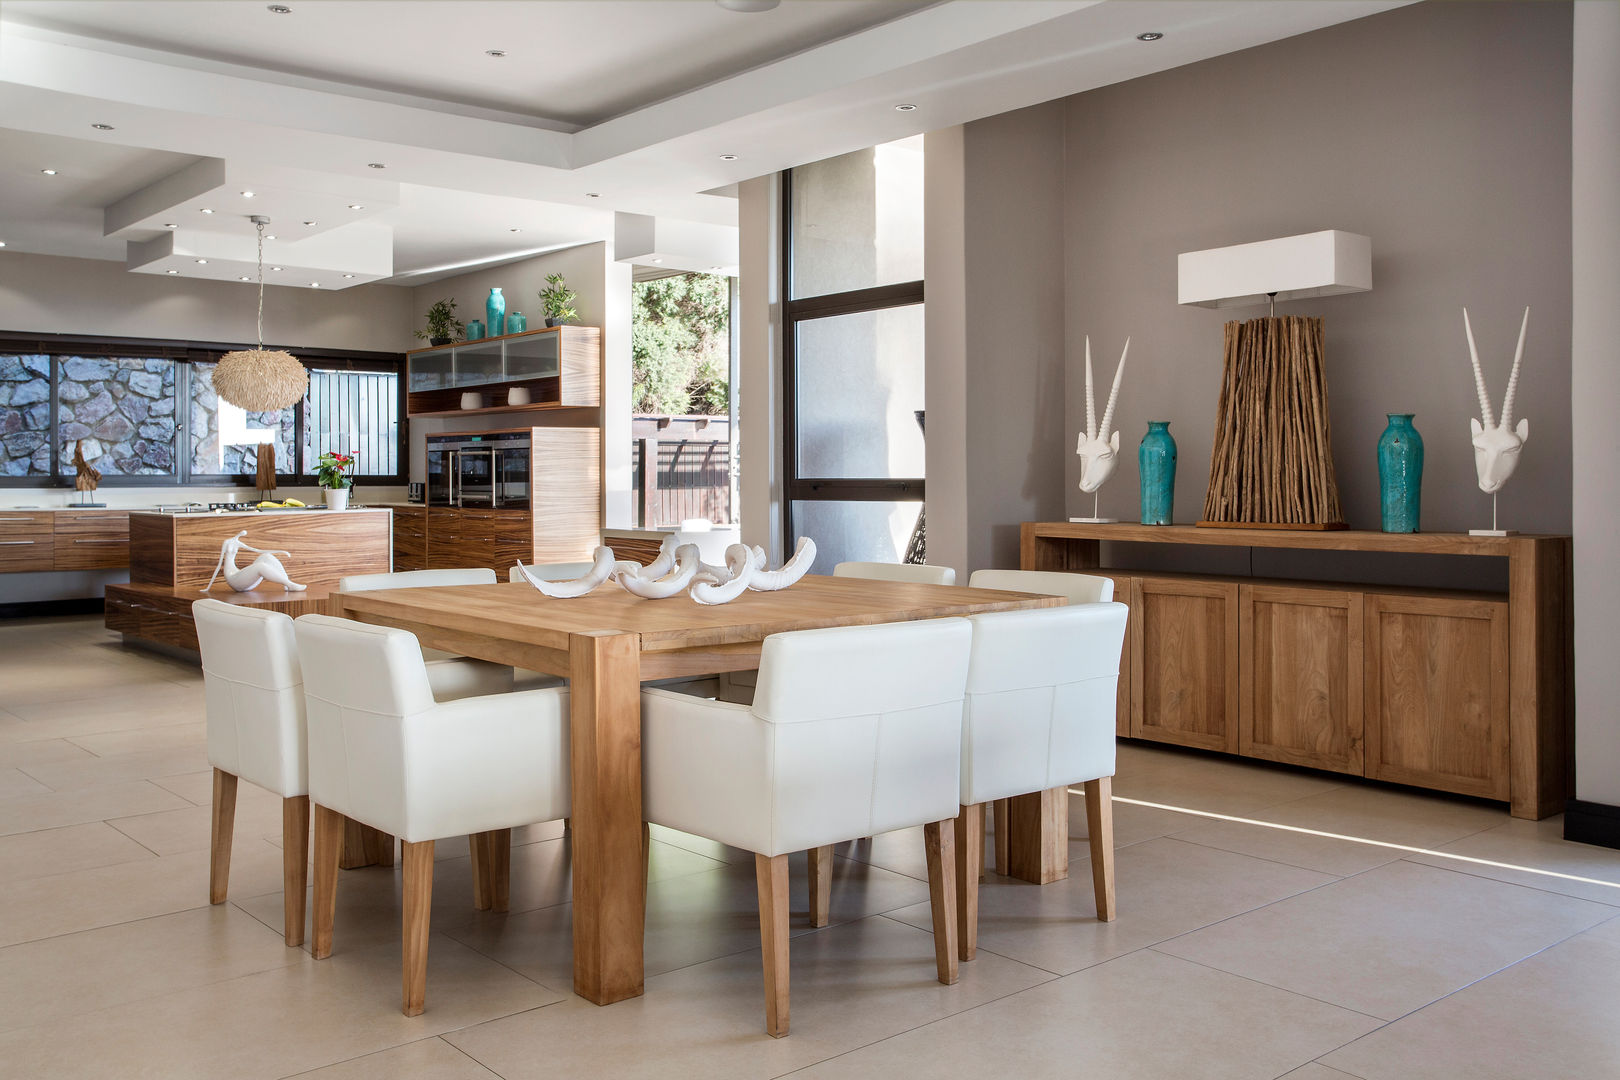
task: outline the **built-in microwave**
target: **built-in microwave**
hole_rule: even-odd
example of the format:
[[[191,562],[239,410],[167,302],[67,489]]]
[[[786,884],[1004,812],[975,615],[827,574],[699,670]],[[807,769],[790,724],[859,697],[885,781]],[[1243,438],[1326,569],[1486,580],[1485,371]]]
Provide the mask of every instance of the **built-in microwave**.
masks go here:
[[[426,440],[427,461],[426,505],[512,509],[527,509],[531,504],[531,436],[526,432],[492,432],[479,434],[431,435]]]

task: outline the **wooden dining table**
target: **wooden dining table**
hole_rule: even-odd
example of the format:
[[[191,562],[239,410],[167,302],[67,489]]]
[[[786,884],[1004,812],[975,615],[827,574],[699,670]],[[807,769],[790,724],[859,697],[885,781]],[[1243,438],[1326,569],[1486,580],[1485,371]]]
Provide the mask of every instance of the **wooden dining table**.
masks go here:
[[[525,583],[398,589],[338,594],[339,614],[352,620],[410,630],[424,646],[568,678],[571,692],[572,865],[574,992],[600,1005],[642,995],[644,914],[640,691],[642,681],[755,669],[765,637],[786,631],[903,621],[1062,605],[1063,599],[1023,593],[843,577],[807,576],[787,590],[745,594],[728,604],[705,607],[684,594],[661,600],[641,600],[610,584],[579,598],[549,599]]]

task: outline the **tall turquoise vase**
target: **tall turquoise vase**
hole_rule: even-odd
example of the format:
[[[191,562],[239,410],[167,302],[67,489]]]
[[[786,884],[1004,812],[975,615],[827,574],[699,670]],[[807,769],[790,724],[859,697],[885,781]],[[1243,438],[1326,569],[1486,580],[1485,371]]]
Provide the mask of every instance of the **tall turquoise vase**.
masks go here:
[[[492,287],[486,303],[486,323],[488,335],[492,337],[502,336],[505,332],[505,321],[506,301],[500,287]]]
[[[1412,423],[1414,414],[1388,414],[1388,424],[1378,443],[1378,465],[1380,484],[1382,530],[1391,533],[1414,533],[1420,531],[1421,486],[1424,456],[1424,446],[1421,436]]]
[[[1169,421],[1151,421],[1139,447],[1139,462],[1141,493],[1141,523],[1147,525],[1170,525],[1173,519],[1173,501],[1177,456],[1177,445],[1168,430]]]

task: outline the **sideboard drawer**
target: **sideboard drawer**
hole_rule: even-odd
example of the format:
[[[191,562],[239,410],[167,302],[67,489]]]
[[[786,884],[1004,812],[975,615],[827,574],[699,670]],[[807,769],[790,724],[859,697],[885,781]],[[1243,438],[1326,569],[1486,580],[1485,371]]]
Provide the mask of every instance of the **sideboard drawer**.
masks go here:
[[[50,571],[53,567],[53,545],[51,515],[47,513],[9,513],[0,513],[0,572]]]
[[[64,511],[54,514],[54,550],[53,565],[55,570],[80,570],[128,567],[129,563],[129,536],[128,513],[105,510],[81,511]]]

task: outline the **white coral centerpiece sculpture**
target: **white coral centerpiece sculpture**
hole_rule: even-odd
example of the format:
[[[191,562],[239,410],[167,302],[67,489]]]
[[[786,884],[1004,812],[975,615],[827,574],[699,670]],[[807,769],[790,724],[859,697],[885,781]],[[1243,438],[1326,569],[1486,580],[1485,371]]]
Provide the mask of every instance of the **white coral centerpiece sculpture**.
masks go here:
[[[583,577],[565,581],[549,581],[535,575],[531,568],[518,564],[518,572],[538,591],[551,598],[572,598],[587,595],[611,579],[632,595],[645,599],[665,599],[687,590],[695,601],[708,606],[726,603],[748,591],[778,591],[799,581],[814,563],[816,548],[813,540],[801,537],[793,557],[778,570],[766,570],[767,558],[763,548],[734,544],[727,549],[725,566],[716,566],[702,561],[697,546],[679,543],[673,533],[664,540],[657,559],[644,566],[632,561],[616,561],[610,547],[596,547],[591,568]]]

